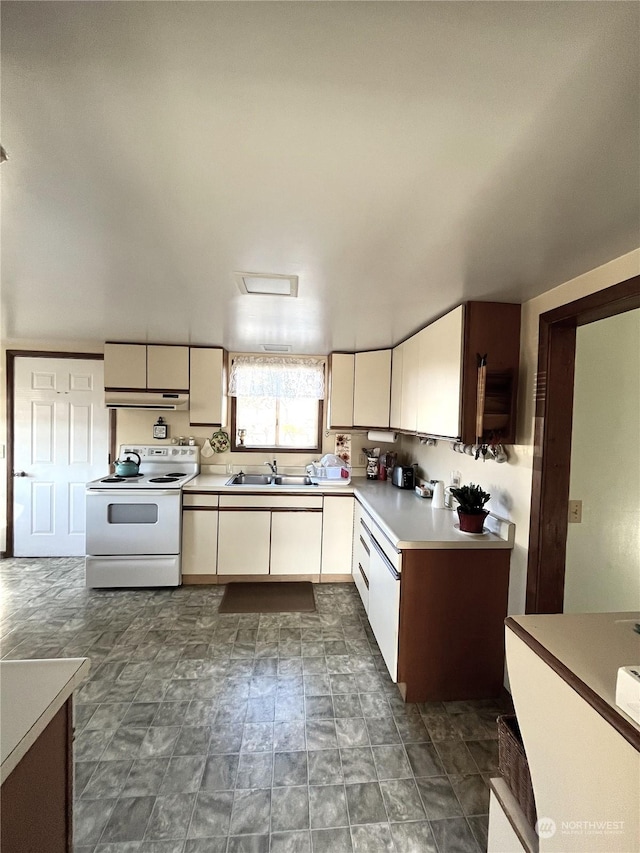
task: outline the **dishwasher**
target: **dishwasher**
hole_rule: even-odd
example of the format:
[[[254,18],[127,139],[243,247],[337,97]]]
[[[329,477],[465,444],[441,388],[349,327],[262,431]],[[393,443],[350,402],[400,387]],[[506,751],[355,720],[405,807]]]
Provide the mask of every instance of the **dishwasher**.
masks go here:
[[[376,538],[370,533],[369,540],[371,544],[369,564],[368,616],[370,624],[387,667],[393,681],[397,683],[398,643],[400,595],[400,573],[393,564]],[[399,555],[392,555],[399,564]]]

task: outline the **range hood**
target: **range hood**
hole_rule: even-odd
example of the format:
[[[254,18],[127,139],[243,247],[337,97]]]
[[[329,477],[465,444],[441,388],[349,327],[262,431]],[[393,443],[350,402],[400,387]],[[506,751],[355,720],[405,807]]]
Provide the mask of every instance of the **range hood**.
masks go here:
[[[116,409],[139,409],[164,411],[187,410],[189,405],[189,395],[184,393],[133,391],[107,391],[105,393],[105,403],[107,408]]]

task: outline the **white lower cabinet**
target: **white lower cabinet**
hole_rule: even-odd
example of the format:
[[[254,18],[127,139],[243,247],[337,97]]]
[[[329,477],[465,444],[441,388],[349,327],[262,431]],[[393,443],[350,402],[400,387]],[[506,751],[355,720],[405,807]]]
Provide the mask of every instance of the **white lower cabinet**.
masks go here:
[[[267,509],[230,509],[219,512],[218,550],[218,566],[217,571],[219,575],[265,575],[269,573],[270,542],[270,530],[271,512]]]
[[[322,538],[322,510],[282,510],[271,512],[271,530],[270,575],[303,575],[320,573]]]
[[[354,497],[350,496],[325,496],[323,504],[322,543],[322,559],[321,572],[324,577],[332,575],[344,575],[348,576],[351,572],[351,564],[353,529]]]
[[[215,575],[217,562],[218,516],[217,510],[213,510],[193,508],[184,508],[182,518],[182,550],[181,571],[183,575]]]
[[[215,575],[217,570],[218,514],[218,496],[210,494],[183,494],[181,562],[181,572],[183,576],[198,575]]]
[[[257,495],[221,495],[220,500],[218,543],[218,575],[303,575],[320,573],[322,538],[322,496],[273,495],[261,494]]]
[[[372,630],[393,681],[397,681],[399,612],[400,604],[400,575],[379,546],[376,540],[372,537],[369,564],[368,617]]]

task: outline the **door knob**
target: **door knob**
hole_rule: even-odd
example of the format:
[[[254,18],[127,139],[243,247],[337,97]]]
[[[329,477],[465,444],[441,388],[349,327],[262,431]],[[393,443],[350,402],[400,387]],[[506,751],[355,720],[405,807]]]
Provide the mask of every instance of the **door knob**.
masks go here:
[[[13,472],[13,477],[27,477],[28,475],[25,471],[22,471],[18,472]]]

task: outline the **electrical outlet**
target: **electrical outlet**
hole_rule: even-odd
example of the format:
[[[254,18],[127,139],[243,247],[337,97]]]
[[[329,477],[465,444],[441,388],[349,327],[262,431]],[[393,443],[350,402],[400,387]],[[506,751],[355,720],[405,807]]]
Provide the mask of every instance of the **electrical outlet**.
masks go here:
[[[570,523],[582,523],[582,500],[569,500],[568,521]]]
[[[361,467],[367,466],[365,454],[361,453],[360,453],[358,457],[358,465]]]

